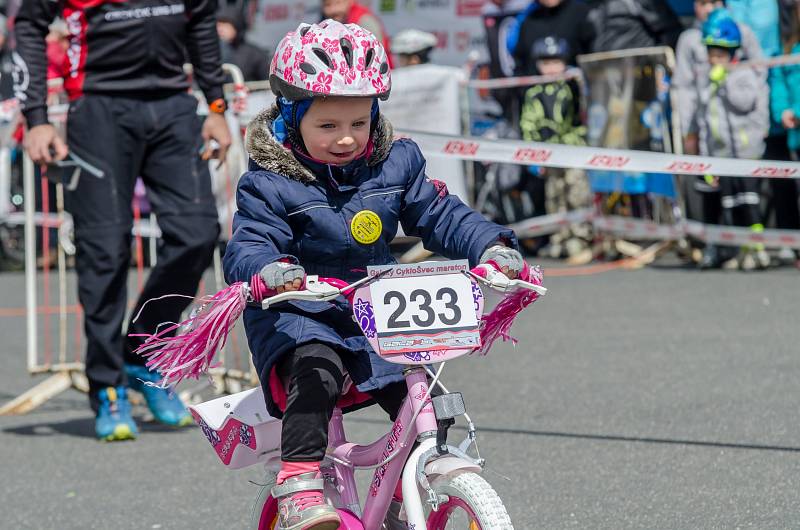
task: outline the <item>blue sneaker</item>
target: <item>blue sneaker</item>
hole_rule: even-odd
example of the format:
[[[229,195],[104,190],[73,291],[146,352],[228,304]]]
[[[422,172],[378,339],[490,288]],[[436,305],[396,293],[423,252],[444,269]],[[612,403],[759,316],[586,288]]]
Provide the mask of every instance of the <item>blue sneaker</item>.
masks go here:
[[[177,394],[173,391],[144,384],[144,382],[157,383],[161,378],[158,373],[149,371],[145,366],[132,365],[126,364],[125,368],[128,379],[128,384],[131,389],[141,393],[144,397],[150,410],[158,422],[171,426],[180,427],[192,424],[193,420],[191,415],[186,408]]]
[[[97,437],[104,441],[134,440],[138,434],[138,428],[131,415],[131,407],[124,387],[109,387],[99,390],[98,395],[99,407],[96,417],[95,428]]]

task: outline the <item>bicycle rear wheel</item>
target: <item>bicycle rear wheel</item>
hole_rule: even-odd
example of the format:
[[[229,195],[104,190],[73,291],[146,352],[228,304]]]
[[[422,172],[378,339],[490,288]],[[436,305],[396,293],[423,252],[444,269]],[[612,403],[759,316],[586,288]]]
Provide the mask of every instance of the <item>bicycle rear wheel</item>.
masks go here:
[[[437,494],[446,496],[448,500],[439,505],[439,510],[429,512],[427,519],[427,530],[514,530],[511,520],[501,500],[490,484],[480,476],[474,473],[464,473],[453,477],[443,477],[435,481],[432,485]]]

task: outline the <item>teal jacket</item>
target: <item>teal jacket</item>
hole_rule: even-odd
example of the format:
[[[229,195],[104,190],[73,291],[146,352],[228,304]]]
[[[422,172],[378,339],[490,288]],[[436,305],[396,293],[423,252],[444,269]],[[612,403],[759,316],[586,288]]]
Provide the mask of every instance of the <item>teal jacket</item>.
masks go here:
[[[772,116],[779,121],[783,112],[788,109],[793,110],[796,116],[800,116],[800,65],[789,65],[770,69],[770,86],[771,92],[770,103]],[[787,140],[790,149],[795,150],[800,149],[800,129],[796,128],[788,130]],[[793,47],[791,54],[800,54],[800,42]]]
[[[738,23],[744,23],[752,29],[759,41],[765,56],[770,57],[780,55],[781,51],[779,12],[778,0],[726,0],[726,7],[731,13],[734,20]]]

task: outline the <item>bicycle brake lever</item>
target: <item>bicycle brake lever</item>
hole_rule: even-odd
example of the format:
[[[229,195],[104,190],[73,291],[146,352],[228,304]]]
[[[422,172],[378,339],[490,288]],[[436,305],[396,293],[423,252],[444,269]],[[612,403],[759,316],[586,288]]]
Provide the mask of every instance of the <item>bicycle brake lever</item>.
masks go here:
[[[538,285],[519,279],[515,279],[508,282],[509,290],[516,288],[521,288],[531,290],[542,296],[547,293],[548,289]]]
[[[480,283],[500,292],[507,293],[516,289],[522,288],[534,291],[540,295],[544,295],[548,292],[546,288],[519,279],[511,280],[501,272],[497,271],[493,271],[488,278],[484,278],[475,274],[470,271],[464,271],[471,277],[475,279]]]

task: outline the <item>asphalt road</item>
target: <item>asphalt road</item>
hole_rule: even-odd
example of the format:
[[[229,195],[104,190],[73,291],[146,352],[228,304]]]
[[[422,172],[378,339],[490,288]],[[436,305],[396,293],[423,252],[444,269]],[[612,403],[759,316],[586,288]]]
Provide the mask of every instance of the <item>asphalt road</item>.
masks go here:
[[[760,273],[699,273],[662,263],[641,271],[616,271],[586,276],[545,278],[551,292],[514,326],[519,346],[500,345],[487,357],[464,358],[449,364],[442,379],[450,388],[464,392],[468,410],[478,426],[481,454],[489,461],[485,475],[503,498],[517,529],[607,528],[611,529],[800,528],[800,423],[798,416],[800,366],[800,272],[789,268]],[[0,529],[243,529],[257,488],[248,481],[260,479],[258,470],[227,471],[218,461],[197,428],[174,431],[144,422],[139,440],[108,445],[93,440],[93,420],[84,396],[72,389],[25,416],[0,418]],[[13,398],[39,380],[25,374],[24,320],[18,316],[0,318],[0,402]],[[367,410],[350,416],[348,426],[352,440],[369,441],[387,426],[378,410]],[[21,275],[0,275],[0,307],[22,306],[23,283]]]

